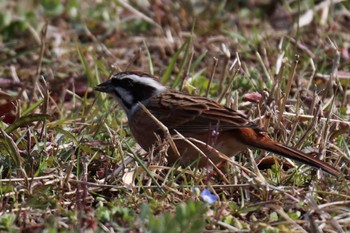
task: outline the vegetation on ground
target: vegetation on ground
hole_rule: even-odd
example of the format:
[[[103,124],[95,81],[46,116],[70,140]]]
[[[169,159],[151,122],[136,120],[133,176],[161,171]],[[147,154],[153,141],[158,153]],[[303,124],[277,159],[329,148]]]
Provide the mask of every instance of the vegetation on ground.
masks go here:
[[[350,136],[350,2],[341,0],[273,1],[266,0],[230,1],[112,0],[63,1],[53,0],[26,1],[2,0],[0,6],[0,231],[7,232],[224,232],[350,232],[350,188],[349,184]],[[250,172],[245,171],[239,166],[225,165],[220,169],[227,181],[211,168],[168,166],[165,153],[146,152],[139,147],[130,133],[125,115],[114,99],[93,90],[96,85],[109,78],[113,72],[136,70],[156,75],[168,86],[181,91],[214,99],[227,106],[241,111],[267,131],[272,138],[318,157],[341,170],[341,175],[337,177],[263,151],[247,151],[232,159]],[[160,142],[158,146],[166,148],[167,142]]]

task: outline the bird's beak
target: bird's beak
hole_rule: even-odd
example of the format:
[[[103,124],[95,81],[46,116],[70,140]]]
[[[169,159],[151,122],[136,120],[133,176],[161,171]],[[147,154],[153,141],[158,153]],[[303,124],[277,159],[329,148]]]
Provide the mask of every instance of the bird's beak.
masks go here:
[[[102,92],[109,93],[113,92],[113,86],[110,80],[107,81],[102,83],[98,85],[94,88],[97,91]]]

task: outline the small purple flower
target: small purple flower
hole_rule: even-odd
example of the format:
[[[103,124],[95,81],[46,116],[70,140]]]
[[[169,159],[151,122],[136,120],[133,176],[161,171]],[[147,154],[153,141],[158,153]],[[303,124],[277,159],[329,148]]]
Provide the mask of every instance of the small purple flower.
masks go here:
[[[203,201],[211,205],[212,204],[218,199],[216,195],[212,194],[209,190],[205,189],[201,192],[201,196],[203,200]]]

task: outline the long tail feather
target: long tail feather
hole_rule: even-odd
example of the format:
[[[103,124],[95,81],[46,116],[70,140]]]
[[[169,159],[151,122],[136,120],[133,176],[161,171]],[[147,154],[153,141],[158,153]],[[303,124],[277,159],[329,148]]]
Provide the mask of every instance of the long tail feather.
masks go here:
[[[271,139],[267,136],[261,133],[261,134],[252,129],[244,128],[246,129],[241,129],[242,133],[251,137],[255,137],[255,140],[241,140],[246,144],[250,146],[272,152],[293,160],[299,161],[300,162],[314,167],[319,168],[335,176],[339,176],[340,173],[338,169],[319,159],[297,150],[276,142]],[[245,136],[240,139],[246,138]]]

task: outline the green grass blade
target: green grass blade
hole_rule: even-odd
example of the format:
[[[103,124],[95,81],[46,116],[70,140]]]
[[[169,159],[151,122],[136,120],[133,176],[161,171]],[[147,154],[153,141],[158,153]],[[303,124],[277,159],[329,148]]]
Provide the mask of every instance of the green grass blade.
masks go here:
[[[22,160],[23,160],[20,156],[19,150],[16,144],[12,138],[5,132],[7,131],[0,128],[1,133],[3,137],[3,142],[6,149],[10,156],[13,160],[14,161],[17,168],[21,168],[22,166]]]
[[[46,114],[37,114],[33,115],[30,115],[22,117],[17,120],[12,124],[5,129],[5,132],[8,134],[12,132],[18,128],[29,124],[36,121],[44,121],[50,118],[50,116]]]
[[[154,70],[152,58],[150,52],[146,43],[144,39],[143,41],[146,51],[147,55],[149,64],[149,71],[151,75],[154,75]]]
[[[201,53],[199,57],[195,59],[193,63],[191,64],[190,68],[190,72],[193,72],[196,68],[202,61],[205,57],[208,51],[206,49],[205,51]]]
[[[94,78],[93,79],[93,75],[89,66],[88,67],[88,63],[82,54],[80,47],[77,47],[77,49],[80,61],[83,66],[85,73],[86,74],[89,86],[95,86],[96,84],[96,82]]]
[[[179,70],[180,70],[177,75],[174,81],[171,86],[173,88],[174,88],[180,85],[181,81],[181,76],[182,72],[185,68],[185,66],[187,63],[190,55],[190,51],[192,47],[192,35],[188,38],[188,42],[186,44],[185,42],[184,53],[184,57],[181,62]]]
[[[161,79],[161,80],[163,83],[167,83],[169,80],[171,73],[173,70],[175,66],[177,60],[182,51],[183,51],[190,42],[190,39],[187,39],[183,45],[179,48],[171,59],[169,64]]]
[[[39,100],[35,103],[30,106],[29,108],[24,111],[23,110],[22,116],[25,116],[29,114],[35,110],[44,100],[45,99],[41,99]]]
[[[78,139],[70,132],[59,127],[56,127],[53,129],[59,133],[63,134],[66,138],[71,140],[76,145],[78,145]]]

